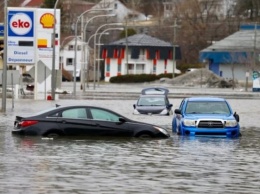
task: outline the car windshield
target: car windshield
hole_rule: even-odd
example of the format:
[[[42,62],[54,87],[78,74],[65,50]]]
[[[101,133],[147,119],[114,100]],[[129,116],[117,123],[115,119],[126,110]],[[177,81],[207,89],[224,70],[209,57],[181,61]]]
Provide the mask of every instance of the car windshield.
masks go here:
[[[185,113],[188,114],[230,114],[230,110],[226,102],[220,101],[194,101],[192,102],[188,102],[186,108]]]
[[[138,101],[137,105],[140,106],[165,106],[165,98],[160,96],[156,97],[156,96],[152,97],[141,97]]]

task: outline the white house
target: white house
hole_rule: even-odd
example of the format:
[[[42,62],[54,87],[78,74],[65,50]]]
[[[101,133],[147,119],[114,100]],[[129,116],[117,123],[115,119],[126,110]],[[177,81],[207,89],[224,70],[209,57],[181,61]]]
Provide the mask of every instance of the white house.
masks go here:
[[[60,59],[60,67],[67,71],[67,72],[71,73],[72,77],[74,74],[74,67],[75,55],[76,53],[76,76],[78,80],[80,76],[80,70],[83,69],[83,65],[85,64],[86,66],[86,61],[88,61],[88,57],[87,52],[88,54],[88,48],[87,50],[86,48],[84,52],[82,39],[78,37],[77,42],[77,48],[75,53],[75,37],[74,36],[70,36],[66,38],[61,42]]]
[[[116,18],[117,22],[125,22],[126,18],[129,21],[138,21],[147,20],[147,18],[144,14],[128,8],[119,0],[101,0],[99,3],[92,7],[92,9],[107,8],[112,8],[114,13],[116,14]]]
[[[125,38],[124,38],[106,45],[102,45],[102,52],[101,56],[104,60],[104,73],[105,81],[109,82],[110,78],[114,76],[124,75],[131,74],[156,74],[156,75],[169,73],[173,73],[173,67],[175,68],[174,73],[180,73],[180,71],[176,69],[176,60],[181,58],[179,46],[176,45],[174,46],[170,43],[164,41],[144,34],[138,34]],[[175,52],[175,57],[173,60],[173,49]]]
[[[220,19],[225,19],[229,14],[229,16],[233,14],[235,5],[236,5],[236,1],[234,0],[198,0],[202,14],[206,16],[209,13],[207,12],[215,13],[218,17]],[[178,4],[185,3],[185,0],[163,0],[163,14],[164,18],[169,18],[173,16],[175,9]]]

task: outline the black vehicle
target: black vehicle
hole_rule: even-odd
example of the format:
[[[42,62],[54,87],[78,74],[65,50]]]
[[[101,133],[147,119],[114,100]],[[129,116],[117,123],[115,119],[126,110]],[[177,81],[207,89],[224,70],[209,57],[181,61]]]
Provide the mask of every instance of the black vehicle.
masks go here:
[[[171,105],[167,96],[169,92],[169,90],[165,88],[159,87],[149,87],[151,88],[146,88],[141,91],[141,95],[137,101],[137,103],[133,105],[134,109],[133,114],[146,114],[150,115],[154,114],[159,115],[171,115],[173,114],[172,109],[172,103]]]
[[[113,111],[104,108],[89,106],[58,106],[38,113],[32,116],[26,117],[16,116],[14,123],[14,127],[12,131],[13,134],[28,135],[34,135],[46,137],[73,136],[81,136],[85,135],[92,136],[115,136],[138,137],[147,137],[166,138],[170,137],[170,136],[167,130],[161,127],[142,122],[134,121],[123,116]]]

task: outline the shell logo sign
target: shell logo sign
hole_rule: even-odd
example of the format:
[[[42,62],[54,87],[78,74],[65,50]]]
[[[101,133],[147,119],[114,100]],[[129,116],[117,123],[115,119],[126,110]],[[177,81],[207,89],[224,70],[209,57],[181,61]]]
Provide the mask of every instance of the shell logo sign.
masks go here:
[[[55,19],[53,14],[49,13],[46,13],[42,15],[40,19],[40,23],[41,23],[43,28],[53,28],[55,23]]]

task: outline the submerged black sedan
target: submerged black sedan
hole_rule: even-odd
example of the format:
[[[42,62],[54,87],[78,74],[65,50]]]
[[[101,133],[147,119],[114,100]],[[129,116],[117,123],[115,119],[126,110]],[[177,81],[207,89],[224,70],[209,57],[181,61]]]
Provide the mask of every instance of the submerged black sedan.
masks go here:
[[[104,108],[91,106],[57,106],[55,107],[38,113],[32,116],[23,117],[21,116],[16,116],[14,123],[14,127],[12,131],[13,134],[42,136],[44,137],[55,138],[61,136],[81,136],[85,135],[90,136],[115,136],[138,137],[166,138],[170,137],[170,136],[167,130],[161,127],[146,123],[135,121],[127,118],[113,111]]]

